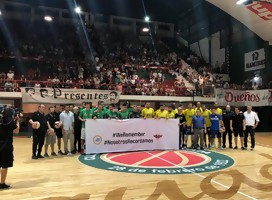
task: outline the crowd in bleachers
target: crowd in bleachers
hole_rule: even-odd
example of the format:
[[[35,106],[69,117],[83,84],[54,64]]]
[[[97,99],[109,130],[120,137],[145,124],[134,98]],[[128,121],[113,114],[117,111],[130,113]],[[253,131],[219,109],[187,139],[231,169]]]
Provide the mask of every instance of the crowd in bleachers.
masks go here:
[[[178,55],[168,46],[166,42],[159,38],[147,36],[137,36],[117,30],[111,30],[107,28],[96,29],[95,27],[84,26],[85,32],[80,24],[62,24],[57,22],[51,23],[40,21],[29,23],[19,20],[10,20],[5,23],[8,31],[7,33],[1,32],[0,53],[2,59],[16,59],[18,63],[14,66],[4,66],[2,73],[0,73],[0,80],[2,88],[6,91],[19,91],[19,87],[51,87],[114,90],[120,90],[122,94],[151,95],[167,95],[169,96],[192,95],[192,90],[196,91],[195,95],[201,95],[201,91],[202,86],[216,84],[216,86],[227,88],[231,87],[239,89],[245,89],[235,84],[231,85],[220,80],[214,80],[211,72],[207,64],[200,58],[183,49]],[[30,67],[22,63],[22,59],[32,63]]]

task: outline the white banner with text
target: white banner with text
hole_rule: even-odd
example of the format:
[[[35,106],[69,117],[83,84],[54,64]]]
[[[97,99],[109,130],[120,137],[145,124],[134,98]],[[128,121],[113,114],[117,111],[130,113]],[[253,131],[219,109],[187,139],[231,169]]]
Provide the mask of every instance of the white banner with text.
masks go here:
[[[222,106],[228,105],[235,106],[245,106],[250,105],[255,107],[262,106],[272,106],[272,90],[267,89],[265,90],[240,90],[220,89],[216,89],[216,99],[219,105]]]
[[[91,102],[96,104],[100,102],[105,104],[116,103],[119,101],[120,96],[120,92],[116,91],[105,90],[77,89],[50,88],[43,88],[27,87],[23,88],[23,87],[19,89],[21,90],[23,103],[41,103],[48,104],[46,103],[65,104],[80,104],[83,102]]]
[[[138,119],[118,120],[98,119],[94,120],[89,118],[86,122],[86,154],[100,153],[109,152],[124,152],[128,151],[151,150],[156,150],[179,149],[179,132],[178,119]]]

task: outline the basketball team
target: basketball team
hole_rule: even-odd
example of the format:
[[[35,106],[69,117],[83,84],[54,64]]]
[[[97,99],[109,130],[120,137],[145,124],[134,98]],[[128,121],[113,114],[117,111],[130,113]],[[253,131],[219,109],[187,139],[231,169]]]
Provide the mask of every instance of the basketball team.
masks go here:
[[[48,108],[48,113],[46,116],[45,105],[40,104],[37,111],[33,113],[32,118],[28,121],[32,125],[33,131],[32,160],[51,156],[77,154],[75,153],[85,154],[85,123],[87,119],[99,120],[100,119],[117,120],[141,118],[146,120],[153,118],[158,120],[179,119],[179,144],[180,149],[184,149],[189,148],[188,140],[190,137],[190,148],[199,149],[211,149],[216,147],[215,142],[217,138],[217,148],[222,149],[226,149],[227,136],[230,149],[238,149],[238,136],[240,140],[240,149],[247,150],[249,134],[251,138],[251,145],[250,149],[254,151],[255,143],[255,128],[258,126],[259,120],[257,113],[253,111],[251,106],[247,106],[247,112],[242,112],[236,106],[233,112],[228,104],[224,111],[215,102],[211,109],[207,109],[205,105],[189,103],[187,108],[180,104],[177,108],[174,103],[167,107],[161,103],[159,110],[154,110],[149,102],[146,102],[144,106],[130,105],[130,103],[124,103],[119,108],[113,104],[106,106],[101,105],[93,106],[91,102],[84,102],[81,107],[70,105],[57,105]],[[55,146],[56,142],[58,150],[55,153]],[[41,154],[44,145],[44,155]],[[234,147],[232,142],[234,134]],[[49,154],[49,147],[50,145],[51,154]],[[64,147],[62,152],[62,140]],[[70,144],[68,150],[68,140]]]

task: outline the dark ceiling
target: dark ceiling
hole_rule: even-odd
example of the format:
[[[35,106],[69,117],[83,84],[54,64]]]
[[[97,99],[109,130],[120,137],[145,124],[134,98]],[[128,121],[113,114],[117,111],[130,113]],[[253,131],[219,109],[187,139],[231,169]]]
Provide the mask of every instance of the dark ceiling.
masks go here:
[[[94,13],[99,13],[107,15],[125,16],[135,18],[144,18],[145,14],[145,10],[148,16],[150,16],[151,20],[175,23],[179,15],[187,12],[204,0],[76,0],[76,3],[81,6],[84,11],[90,11]],[[64,8],[69,8],[68,3],[74,2],[74,0],[13,0],[13,2],[21,2],[37,6],[40,5],[50,6]],[[145,5],[145,9],[144,8],[143,4]]]
[[[228,25],[230,17],[228,14],[217,8],[204,0],[75,0],[14,0],[13,1],[34,5],[32,6],[41,6],[39,5],[62,8],[73,9],[74,2],[81,6],[82,10],[94,13],[98,13],[106,15],[111,15],[128,17],[133,18],[143,19],[146,14],[150,17],[151,20],[157,21],[174,23],[176,26],[176,30],[180,32],[182,37],[191,43],[196,41],[211,34],[219,31]]]

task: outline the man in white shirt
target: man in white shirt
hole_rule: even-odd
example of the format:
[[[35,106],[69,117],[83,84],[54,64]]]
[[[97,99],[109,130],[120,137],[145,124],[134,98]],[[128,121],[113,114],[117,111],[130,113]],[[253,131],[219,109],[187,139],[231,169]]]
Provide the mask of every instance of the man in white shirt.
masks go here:
[[[65,153],[66,155],[69,153],[68,148],[68,140],[70,140],[70,152],[73,152],[74,150],[74,115],[70,110],[70,109],[69,105],[65,105],[65,109],[60,115],[60,120],[62,124],[62,130],[64,146]]]
[[[260,121],[256,112],[252,111],[252,106],[247,106],[247,111],[245,112],[244,113],[246,128],[245,132],[244,133],[244,143],[245,151],[247,148],[248,139],[247,141],[248,136],[248,132],[250,134],[251,140],[251,151],[253,151],[255,146],[255,129],[258,125],[259,121]]]
[[[7,72],[7,79],[10,80],[14,80],[14,72],[13,74],[12,70],[9,70],[8,74]]]

